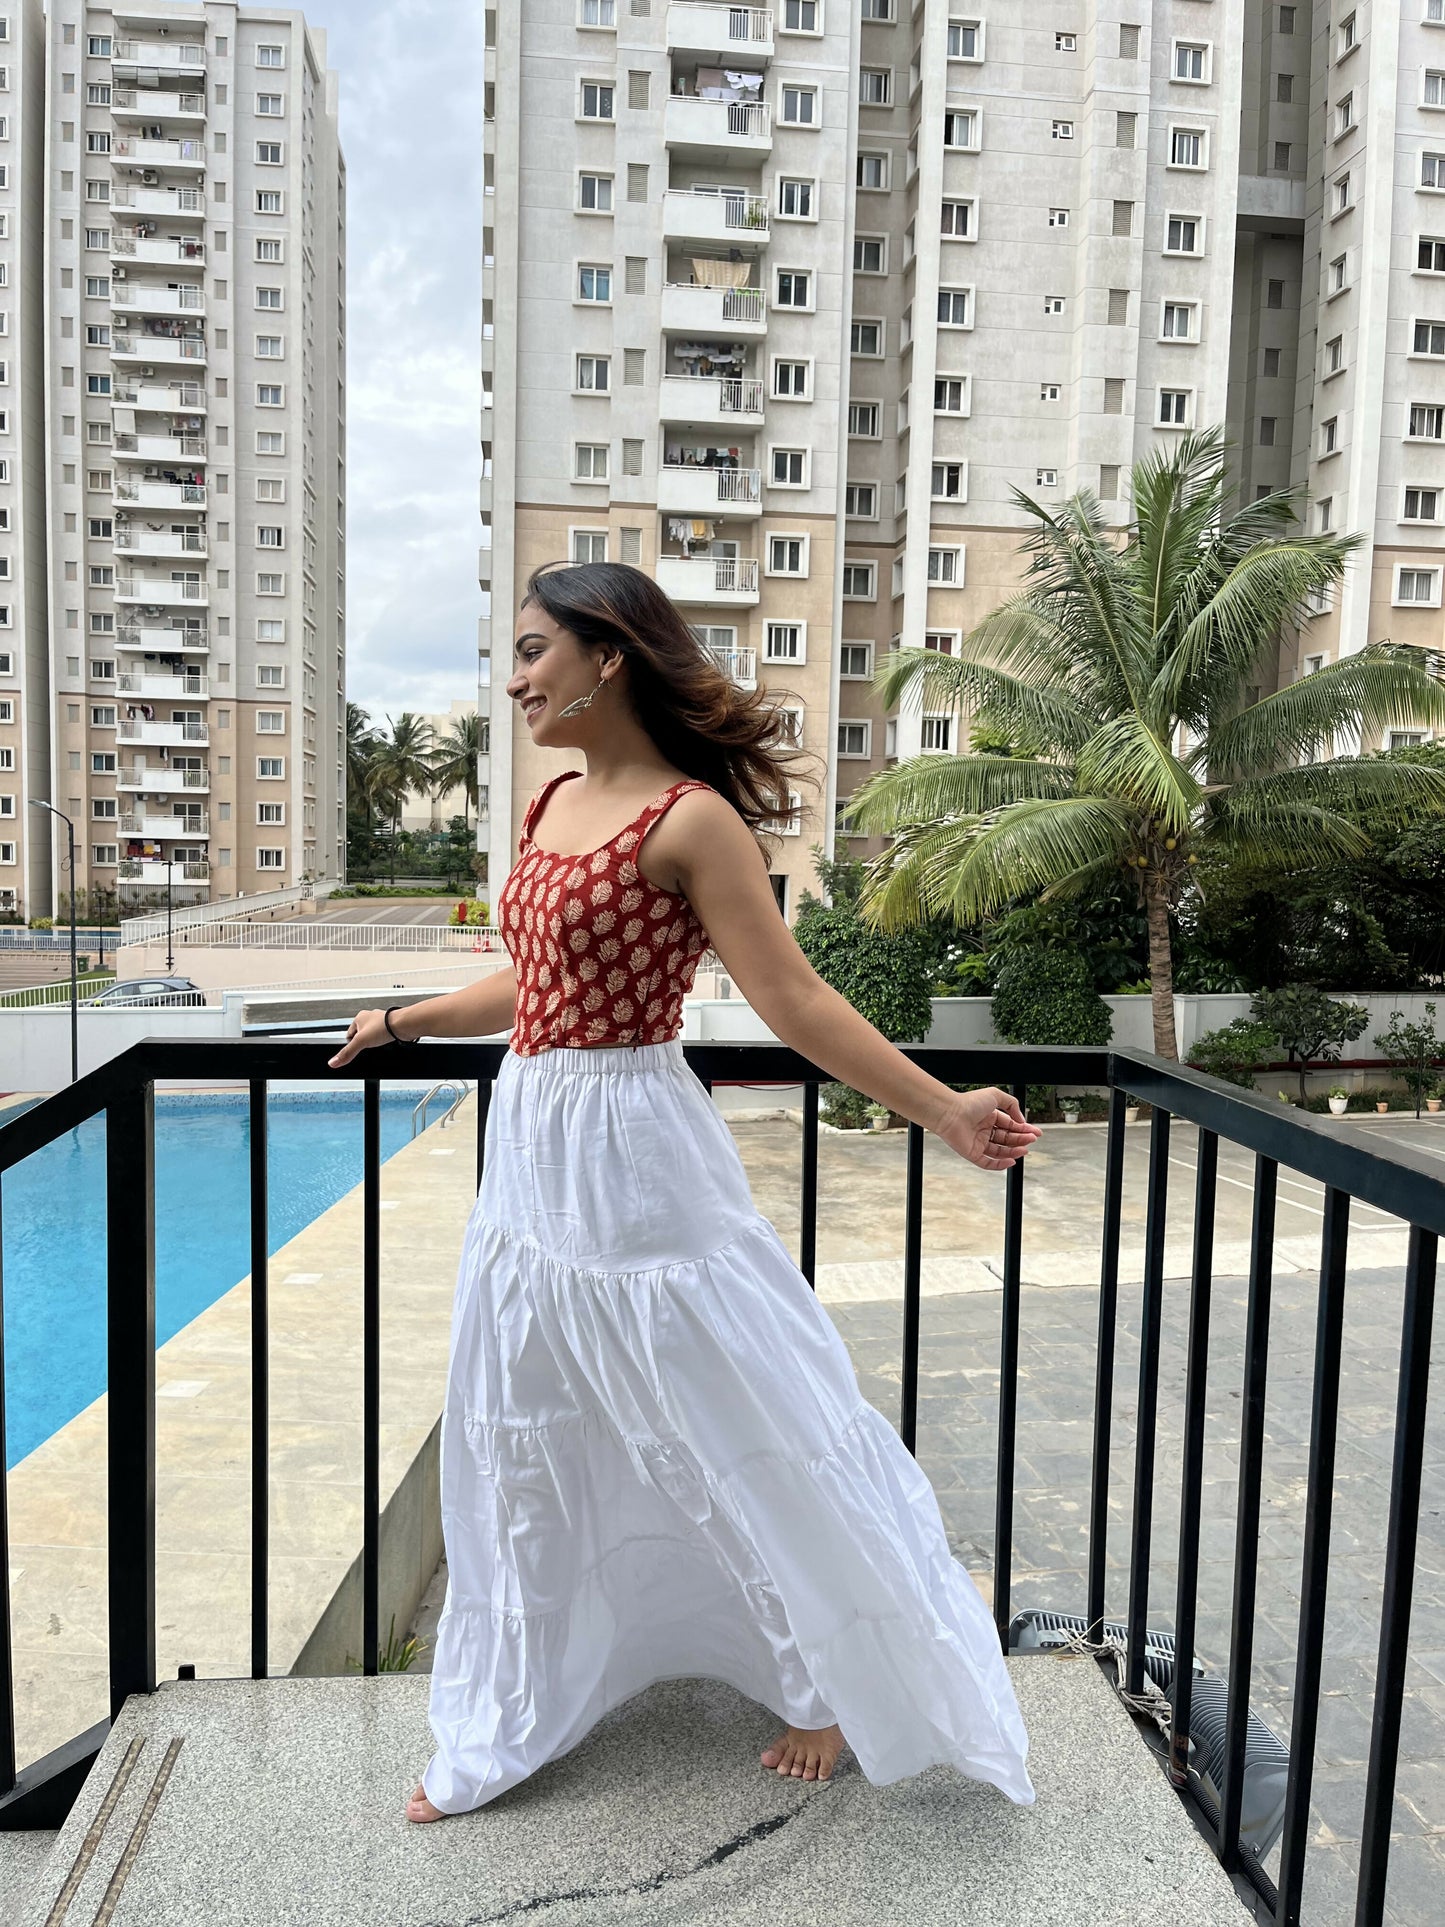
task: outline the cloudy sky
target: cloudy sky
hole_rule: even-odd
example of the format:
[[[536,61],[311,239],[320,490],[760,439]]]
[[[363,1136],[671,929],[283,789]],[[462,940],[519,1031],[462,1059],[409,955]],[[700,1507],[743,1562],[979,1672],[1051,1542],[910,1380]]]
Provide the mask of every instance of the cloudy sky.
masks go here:
[[[462,0],[302,0],[307,21],[326,33],[327,61],[339,78],[340,129],[348,182],[348,694],[381,721],[404,710],[445,710],[453,698],[474,699],[476,687],[479,412],[482,53],[482,8]]]

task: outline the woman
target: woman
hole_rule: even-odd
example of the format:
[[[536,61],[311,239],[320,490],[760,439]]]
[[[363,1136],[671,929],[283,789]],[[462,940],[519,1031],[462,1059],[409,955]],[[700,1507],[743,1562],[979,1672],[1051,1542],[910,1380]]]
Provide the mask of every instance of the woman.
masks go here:
[[[435,1647],[429,1716],[438,1748],[404,1811],[420,1824],[481,1806],[578,1743],[607,1711],[662,1678],[715,1676],[775,1711],[787,1729],[760,1757],[777,1774],[827,1781],[845,1743],[871,1782],[885,1784],[944,1761],[1028,1804],[1027,1739],[987,1607],[948,1547],[934,1492],[887,1420],[863,1400],[843,1341],[769,1222],[757,1212],[732,1135],[681,1053],[681,1000],[709,943],[775,1036],[827,1072],[918,1122],[984,1170],[1008,1169],[1039,1134],[1001,1090],[956,1093],[905,1058],[812,971],[778,911],[754,828],[784,805],[791,769],[773,702],[725,677],[651,578],[623,564],[588,564],[535,571],[521,606],[508,691],[537,744],[586,758],[536,792],[496,912],[513,965],[469,988],[415,1005],[359,1012],[333,1066],[385,1042],[511,1033],[487,1115],[483,1184],[465,1234],[453,1315],[441,1448],[441,1499],[449,1582]]]

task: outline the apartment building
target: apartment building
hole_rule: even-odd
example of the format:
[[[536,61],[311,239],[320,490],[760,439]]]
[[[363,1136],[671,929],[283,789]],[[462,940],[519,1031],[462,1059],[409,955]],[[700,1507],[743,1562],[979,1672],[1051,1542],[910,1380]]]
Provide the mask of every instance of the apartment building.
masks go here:
[[[345,466],[344,434],[345,184],[324,41],[297,12],[225,4],[100,6],[53,0],[46,18],[24,11],[25,120],[0,195],[32,259],[8,298],[21,392],[12,425],[28,443],[0,484],[17,648],[0,656],[0,755],[11,680],[29,731],[19,798],[45,795],[76,824],[78,886],[119,890],[123,907],[170,887],[177,901],[228,898],[342,873],[344,862]],[[64,826],[17,801],[14,846],[0,840],[0,902],[37,915],[67,886]]]
[[[1088,485],[1122,527],[1132,463],[1197,425],[1226,423],[1242,500],[1293,482],[1307,487],[1311,528],[1361,528],[1372,538],[1336,599],[1285,640],[1278,674],[1287,678],[1386,635],[1438,649],[1445,534],[1445,114],[1445,0],[1388,9],[1233,0],[1123,0],[1040,9],[1017,0],[782,0],[770,9],[676,0],[529,0],[488,11],[483,357],[482,713],[496,690],[482,834],[494,887],[512,863],[521,810],[554,761],[532,747],[504,695],[516,602],[531,567],[556,558],[628,560],[654,573],[732,674],[764,683],[792,712],[799,742],[827,757],[829,782],[785,820],[773,880],[785,916],[814,879],[808,844],[833,846],[833,810],[870,772],[899,757],[957,750],[965,719],[908,704],[886,715],[869,685],[885,651],[901,645],[946,651],[1022,582],[1020,489],[1046,505]]]

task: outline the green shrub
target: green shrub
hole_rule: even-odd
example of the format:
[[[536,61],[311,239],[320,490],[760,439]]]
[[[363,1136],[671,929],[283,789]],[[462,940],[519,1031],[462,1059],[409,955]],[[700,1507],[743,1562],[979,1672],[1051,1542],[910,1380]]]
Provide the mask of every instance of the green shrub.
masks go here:
[[[864,1094],[842,1083],[830,1082],[821,1085],[819,1093],[819,1113],[821,1120],[840,1129],[868,1129],[867,1107],[871,1100]]]
[[[1406,1022],[1400,1009],[1391,1011],[1388,1029],[1374,1036],[1373,1042],[1404,1082],[1412,1097],[1417,1116],[1424,1097],[1435,1094],[1436,1075],[1433,1066],[1445,1050],[1445,1042],[1435,1031],[1436,1002],[1428,1001],[1424,1004],[1425,1019],[1417,1023]]]
[[[1236,1018],[1231,1022],[1198,1038],[1187,1054],[1187,1062],[1192,1067],[1241,1087],[1252,1087],[1252,1072],[1275,1055],[1278,1042],[1271,1028],[1251,1018]]]
[[[1335,1061],[1343,1043],[1360,1037],[1368,1021],[1367,1007],[1330,998],[1312,986],[1298,982],[1276,990],[1259,991],[1251,1000],[1251,1014],[1278,1038],[1291,1064],[1298,1065],[1300,1102],[1305,1100],[1305,1065],[1312,1061]]]
[[[1000,968],[992,1001],[992,1016],[996,1032],[1008,1042],[1041,1045],[1103,1045],[1112,1035],[1112,1013],[1095,987],[1093,974],[1086,959],[1075,950],[1039,949],[1012,951]]]

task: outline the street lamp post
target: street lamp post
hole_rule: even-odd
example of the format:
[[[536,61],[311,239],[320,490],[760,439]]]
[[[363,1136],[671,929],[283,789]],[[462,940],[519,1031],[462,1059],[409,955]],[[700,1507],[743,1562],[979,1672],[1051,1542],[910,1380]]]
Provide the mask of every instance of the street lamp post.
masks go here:
[[[70,963],[71,1003],[71,1082],[78,1080],[78,979],[77,962],[75,832],[72,819],[47,800],[31,799],[32,805],[49,811],[66,824],[68,839],[68,864],[70,879]]]

